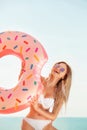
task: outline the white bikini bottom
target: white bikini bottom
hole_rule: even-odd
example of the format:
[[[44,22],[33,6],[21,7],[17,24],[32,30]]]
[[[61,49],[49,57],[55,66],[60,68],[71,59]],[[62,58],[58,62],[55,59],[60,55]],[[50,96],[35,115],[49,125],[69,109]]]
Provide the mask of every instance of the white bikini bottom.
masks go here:
[[[29,124],[36,130],[43,130],[44,127],[50,123],[51,123],[51,120],[42,120],[29,118],[27,118],[27,117],[23,119]]]

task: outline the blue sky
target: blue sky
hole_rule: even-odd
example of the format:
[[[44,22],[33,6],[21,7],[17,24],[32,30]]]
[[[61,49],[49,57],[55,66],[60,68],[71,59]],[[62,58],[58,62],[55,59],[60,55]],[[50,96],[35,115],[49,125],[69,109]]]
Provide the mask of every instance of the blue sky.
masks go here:
[[[87,75],[86,77],[87,71],[87,19],[87,1],[85,0],[36,0],[38,1],[32,0],[17,0],[13,1],[9,0],[8,1],[4,0],[0,0],[0,31],[14,30],[19,31],[25,32],[37,38],[42,44],[46,50],[47,53],[49,58],[47,63],[46,64],[43,68],[42,73],[46,77],[50,71],[51,68],[54,63],[61,60],[64,60],[69,63],[72,69],[73,73],[72,86],[69,100],[67,108],[66,116],[87,116],[87,105],[86,101],[87,97]],[[14,63],[18,63],[20,68],[20,63],[14,59],[13,63],[11,56],[9,60],[9,62],[12,61],[11,66],[15,67]],[[24,111],[16,114],[17,115],[21,115],[21,113],[25,113]],[[15,73],[17,68],[12,69],[12,70],[16,70],[11,74]],[[13,83],[14,81],[15,75],[13,78]],[[4,63],[7,60],[5,59]],[[7,80],[9,80],[10,81],[9,77]],[[1,67],[3,66],[2,64]]]

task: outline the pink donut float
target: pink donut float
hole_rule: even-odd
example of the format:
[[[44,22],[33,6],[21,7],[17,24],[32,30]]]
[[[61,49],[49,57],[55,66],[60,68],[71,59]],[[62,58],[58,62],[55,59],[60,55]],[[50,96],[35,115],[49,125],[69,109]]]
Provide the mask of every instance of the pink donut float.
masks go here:
[[[32,96],[34,96],[39,92],[42,90],[42,86],[40,78],[41,72],[41,70],[43,66],[46,62],[48,58],[47,54],[45,50],[39,41],[33,37],[28,34],[22,32],[12,31],[6,31],[8,32],[4,32],[0,33],[0,58],[7,55],[14,55],[21,59],[22,66],[20,75],[18,83],[14,88],[10,89],[4,89],[4,86],[0,86],[0,113],[6,114],[11,113],[17,112],[22,110],[28,107],[29,107],[29,102]],[[9,77],[9,74],[8,75]]]

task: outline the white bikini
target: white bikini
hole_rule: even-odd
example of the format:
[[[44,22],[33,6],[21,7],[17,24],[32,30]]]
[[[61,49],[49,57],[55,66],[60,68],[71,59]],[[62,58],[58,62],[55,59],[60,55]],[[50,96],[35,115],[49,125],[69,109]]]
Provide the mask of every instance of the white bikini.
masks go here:
[[[36,130],[44,130],[42,129],[52,121],[50,120],[42,120],[40,119],[41,120],[37,119],[28,118],[27,117],[23,119],[29,124]],[[44,98],[44,95],[40,95],[39,100],[38,98],[38,103],[42,105],[44,107],[42,108],[49,109],[49,112],[52,112],[54,104],[54,99],[52,98]]]
[[[44,109],[49,109],[49,112],[52,112],[54,104],[54,99],[52,98],[44,98],[44,95],[40,95],[39,100],[38,98],[38,103],[42,105]]]

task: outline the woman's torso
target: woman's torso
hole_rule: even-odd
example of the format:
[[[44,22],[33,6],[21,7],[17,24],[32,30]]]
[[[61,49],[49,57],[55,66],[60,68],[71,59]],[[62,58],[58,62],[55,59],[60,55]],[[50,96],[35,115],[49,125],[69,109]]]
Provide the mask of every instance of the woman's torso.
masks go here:
[[[43,92],[44,93],[40,95],[40,98],[42,101],[39,101],[39,98],[38,100],[39,106],[40,108],[45,110],[49,112],[52,112],[54,104],[54,88],[52,88],[46,87],[46,82],[44,82],[44,87],[45,85]],[[27,116],[28,118],[39,119],[48,119],[46,118],[38,113],[38,112],[35,111],[33,107],[31,107],[30,110],[29,114]],[[44,108],[45,105],[50,107],[47,108]],[[44,103],[39,103],[42,102]],[[43,100],[44,100],[45,101],[43,101]],[[50,103],[50,104],[49,105],[49,103]]]
[[[44,98],[44,95],[40,95],[40,97],[38,99],[39,108],[41,108],[43,110],[50,112],[52,112],[54,104],[54,100],[51,96],[50,98],[48,97]],[[36,119],[47,119],[45,117],[41,115],[37,112],[35,111],[33,107],[31,107],[30,110],[29,115],[28,113],[27,117],[32,118],[32,117]]]

